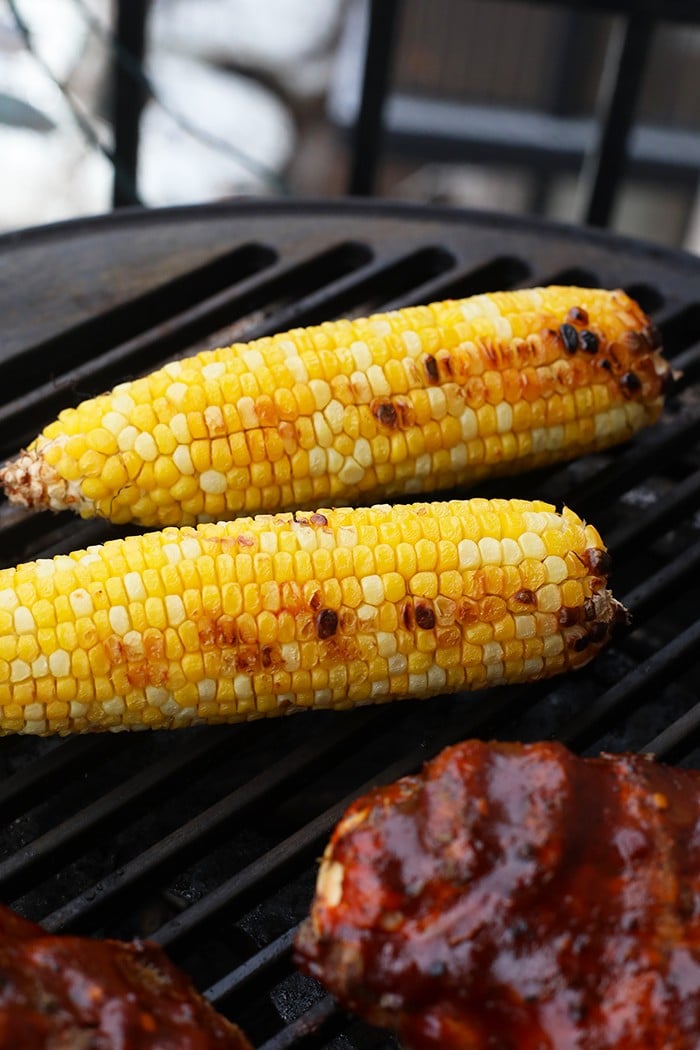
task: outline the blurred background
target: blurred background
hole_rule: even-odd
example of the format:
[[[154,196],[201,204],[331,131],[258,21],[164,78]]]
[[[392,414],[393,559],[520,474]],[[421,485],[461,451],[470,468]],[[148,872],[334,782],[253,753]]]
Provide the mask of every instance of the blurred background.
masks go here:
[[[333,197],[350,193],[546,216],[570,222],[590,221],[662,243],[700,252],[700,16],[625,19],[602,3],[531,3],[519,0],[222,0],[0,0],[0,230],[5,231],[137,203],[152,207],[251,195]],[[617,192],[610,170],[624,174]]]

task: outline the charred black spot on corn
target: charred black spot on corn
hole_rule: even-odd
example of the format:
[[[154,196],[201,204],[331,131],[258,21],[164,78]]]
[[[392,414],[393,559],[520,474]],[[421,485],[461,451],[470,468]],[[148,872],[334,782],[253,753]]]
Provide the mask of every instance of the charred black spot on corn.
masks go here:
[[[573,353],[578,349],[579,341],[578,333],[574,327],[570,324],[562,324],[558,330],[565,348],[569,353]]]
[[[579,306],[574,306],[568,311],[567,318],[567,323],[584,325],[588,323],[589,318],[588,313],[585,309]]]
[[[612,570],[612,559],[607,550],[599,548],[588,548],[583,552],[582,559],[583,563],[594,576],[603,577],[608,577]]]
[[[578,335],[579,343],[583,351],[587,353],[593,354],[597,352],[599,348],[599,337],[593,332],[584,328]]]
[[[631,371],[623,373],[619,380],[620,386],[623,391],[632,395],[642,389],[642,383],[638,375]]]
[[[318,614],[316,618],[316,628],[319,639],[326,639],[332,636],[336,633],[338,626],[338,615],[335,610],[328,608],[324,608]]]
[[[534,592],[528,589],[520,589],[515,595],[515,601],[525,605],[531,605],[535,604],[536,600]]]
[[[430,383],[437,383],[439,380],[439,372],[436,358],[432,355],[427,355],[424,364],[425,372]]]
[[[397,427],[398,423],[398,415],[396,407],[390,400],[378,399],[374,399],[371,403],[370,410],[380,424],[388,428],[393,429]]]
[[[417,626],[423,629],[430,630],[434,628],[436,623],[436,619],[435,614],[431,606],[424,602],[420,602],[416,604],[415,613],[415,618]]]

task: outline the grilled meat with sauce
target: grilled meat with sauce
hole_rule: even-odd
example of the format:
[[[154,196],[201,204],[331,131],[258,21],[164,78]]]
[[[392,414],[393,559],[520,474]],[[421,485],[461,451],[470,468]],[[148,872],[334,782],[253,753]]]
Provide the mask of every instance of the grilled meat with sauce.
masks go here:
[[[700,1045],[700,771],[666,768],[639,754],[579,759],[557,743],[493,744],[471,741],[447,749],[417,775],[377,789],[354,803],[336,829],[323,858],[312,912],[297,940],[297,962],[329,988],[341,1003],[371,1022],[394,1029],[406,1047],[422,1050],[696,1050]]]
[[[242,1031],[219,1014],[196,991],[187,977],[172,964],[156,944],[52,935],[0,905],[0,1047],[4,1050],[171,1050],[252,1050]]]

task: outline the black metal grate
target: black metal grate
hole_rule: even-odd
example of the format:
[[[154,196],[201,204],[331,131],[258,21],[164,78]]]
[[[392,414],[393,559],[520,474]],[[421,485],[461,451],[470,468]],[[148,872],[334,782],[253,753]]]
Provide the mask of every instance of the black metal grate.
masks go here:
[[[413,771],[445,745],[471,735],[527,740],[557,736],[578,751],[645,749],[679,762],[700,765],[700,700],[696,688],[700,624],[695,597],[700,555],[700,261],[617,238],[523,221],[448,211],[381,206],[250,203],[79,222],[0,240],[0,294],[4,308],[0,366],[7,402],[0,410],[2,455],[11,453],[64,405],[197,346],[378,308],[552,280],[625,287],[638,297],[664,331],[668,354],[684,374],[661,422],[624,448],[535,475],[481,487],[480,491],[564,500],[597,524],[615,556],[614,590],[634,610],[634,629],[577,676],[517,689],[230,727],[60,740],[0,739],[0,812],[4,827],[0,856],[0,898],[52,929],[115,936],[149,936],[161,942],[222,1010],[238,1021],[264,1050],[286,1047],[388,1047],[392,1040],[343,1015],[314,983],[293,972],[289,953],[295,926],[308,913],[317,857],[348,800],[370,785]],[[0,505],[0,550],[5,564],[73,549],[120,532],[106,524],[45,515],[28,516],[4,503]]]

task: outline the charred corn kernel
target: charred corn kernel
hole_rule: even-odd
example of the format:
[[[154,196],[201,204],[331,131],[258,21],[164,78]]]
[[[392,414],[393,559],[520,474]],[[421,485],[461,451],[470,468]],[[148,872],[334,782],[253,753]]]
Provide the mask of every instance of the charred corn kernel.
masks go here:
[[[329,498],[336,504],[365,502],[376,492],[391,495],[474,482],[487,475],[527,469],[606,447],[624,440],[659,416],[669,370],[658,349],[658,335],[638,306],[620,291],[554,287],[480,296],[303,329],[196,355],[64,411],[0,476],[10,499],[28,506],[42,506],[156,526],[279,508]]]
[[[604,587],[610,562],[597,531],[566,509],[559,513],[545,503],[476,499],[468,501],[263,516],[134,536],[0,572],[0,731],[48,734],[247,720],[313,707],[343,709],[356,704],[527,680],[574,669],[586,663],[605,643],[623,610]]]

